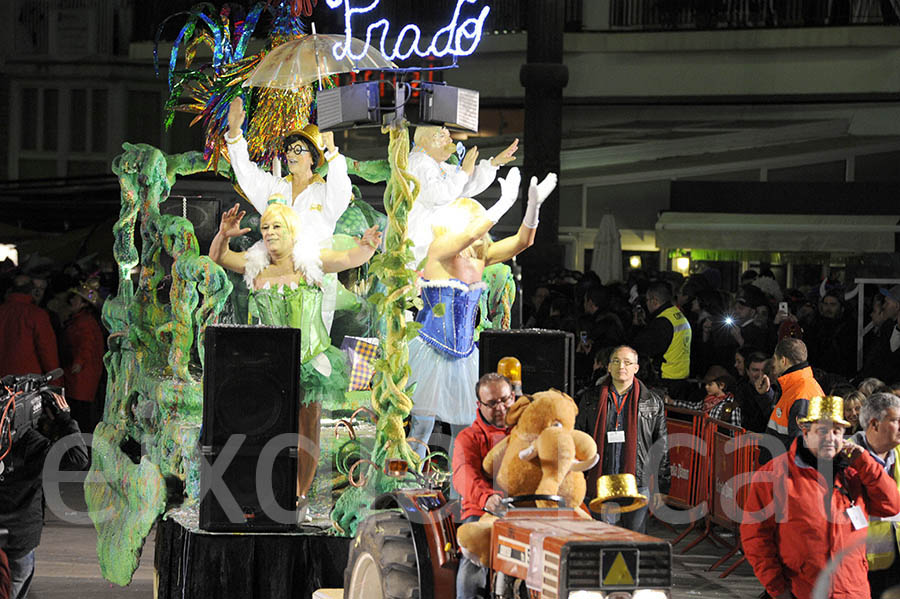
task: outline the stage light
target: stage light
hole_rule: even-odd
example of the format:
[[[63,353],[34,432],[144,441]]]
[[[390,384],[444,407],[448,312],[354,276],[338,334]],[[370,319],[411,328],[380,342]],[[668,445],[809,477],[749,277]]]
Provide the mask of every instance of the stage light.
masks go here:
[[[675,259],[675,270],[685,275],[688,273],[690,266],[690,258],[686,256],[680,256]]]
[[[445,126],[452,129],[459,129],[477,132],[479,120],[479,92],[472,90],[444,85],[428,83],[424,83],[421,87],[419,103],[419,119],[421,123]]]
[[[642,260],[641,256],[637,255],[633,255],[629,257],[629,266],[634,269],[640,269],[642,266]]]
[[[380,126],[393,119],[405,118],[414,124],[426,124],[443,126],[457,130],[478,131],[479,113],[479,95],[477,91],[430,83],[422,83],[418,97],[404,101],[410,94],[410,85],[405,83],[397,85],[392,97],[382,98],[379,91],[381,83],[387,83],[388,92],[394,89],[391,83],[372,81],[322,90],[317,94],[318,125],[321,132],[361,126]]]
[[[373,81],[321,90],[317,93],[318,126],[321,131],[327,131],[358,126],[381,126],[380,109],[380,101],[378,83]]]

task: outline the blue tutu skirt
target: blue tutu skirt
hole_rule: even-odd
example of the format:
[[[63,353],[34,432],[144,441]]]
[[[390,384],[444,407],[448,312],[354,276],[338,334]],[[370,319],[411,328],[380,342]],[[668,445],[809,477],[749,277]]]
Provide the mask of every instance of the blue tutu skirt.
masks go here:
[[[464,358],[456,358],[435,349],[417,336],[409,342],[409,365],[411,370],[410,381],[417,383],[412,399],[414,404],[411,412],[418,416],[434,416],[440,421],[458,425],[469,425],[474,422],[476,415],[475,385],[478,380],[478,366],[479,360],[477,346],[470,355]]]

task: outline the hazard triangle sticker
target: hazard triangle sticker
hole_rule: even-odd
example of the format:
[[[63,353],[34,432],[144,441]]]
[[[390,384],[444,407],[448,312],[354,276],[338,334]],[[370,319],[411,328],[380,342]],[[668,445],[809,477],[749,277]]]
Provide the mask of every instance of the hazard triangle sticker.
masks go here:
[[[632,587],[637,584],[636,579],[638,558],[638,554],[637,550],[628,550],[608,551],[603,551],[602,560],[602,587]]]

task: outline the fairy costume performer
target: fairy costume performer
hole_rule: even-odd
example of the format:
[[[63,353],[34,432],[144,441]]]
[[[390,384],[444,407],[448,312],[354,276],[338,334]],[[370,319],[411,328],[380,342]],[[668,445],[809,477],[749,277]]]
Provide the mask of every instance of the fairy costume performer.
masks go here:
[[[210,257],[221,266],[243,275],[250,291],[249,309],[252,318],[262,324],[298,328],[303,331],[301,354],[301,387],[304,391],[299,412],[298,497],[301,510],[307,506],[306,496],[312,484],[319,457],[319,434],[322,401],[331,395],[344,394],[348,385],[347,365],[340,351],[331,346],[327,331],[322,319],[322,281],[325,273],[334,273],[360,266],[371,258],[382,237],[375,226],[366,230],[358,247],[343,251],[321,249],[310,239],[301,234],[301,224],[296,212],[283,203],[273,201],[262,215],[260,226],[262,240],[243,253],[229,250],[228,239],[250,232],[248,228],[241,228],[240,223],[245,214],[237,204],[222,215],[219,231],[210,246]]]
[[[532,245],[535,237],[540,205],[556,186],[556,175],[551,173],[539,185],[533,177],[529,188],[526,214],[517,234],[495,242],[491,242],[488,232],[516,201],[521,177],[518,168],[513,167],[501,182],[501,197],[488,211],[471,198],[460,198],[436,212],[432,221],[434,238],[429,247],[421,287],[423,307],[416,318],[422,325],[418,336],[409,343],[410,382],[417,383],[413,396],[410,436],[417,440],[413,448],[423,457],[436,419],[450,423],[454,440],[459,430],[470,425],[475,419],[475,405],[472,396],[478,377],[478,354],[474,344],[475,312],[483,289],[482,276],[485,267],[508,260]]]
[[[225,136],[230,163],[239,185],[250,203],[262,215],[270,200],[281,199],[297,213],[305,235],[324,247],[330,240],[338,220],[347,208],[352,197],[352,184],[348,176],[346,162],[334,144],[332,132],[320,133],[316,125],[308,124],[302,129],[288,133],[282,142],[289,172],[285,178],[263,170],[250,160],[247,143],[242,134],[242,128],[245,118],[242,98],[237,98],[229,104],[228,129]],[[315,173],[327,161],[329,165],[327,180]]]

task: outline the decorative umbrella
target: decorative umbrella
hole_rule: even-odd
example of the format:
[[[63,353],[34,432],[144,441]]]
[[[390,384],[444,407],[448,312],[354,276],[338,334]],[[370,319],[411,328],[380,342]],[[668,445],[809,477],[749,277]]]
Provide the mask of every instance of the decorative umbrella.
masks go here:
[[[339,60],[334,57],[332,48],[335,43],[345,43],[347,38],[343,35],[316,34],[313,27],[313,33],[282,44],[271,50],[263,59],[243,85],[248,86],[295,90],[318,80],[321,88],[322,78],[329,75],[361,70],[394,69],[396,65],[370,46],[365,55],[358,62],[347,56]],[[348,54],[361,55],[366,47],[366,43],[354,38],[350,38],[351,50]]]

